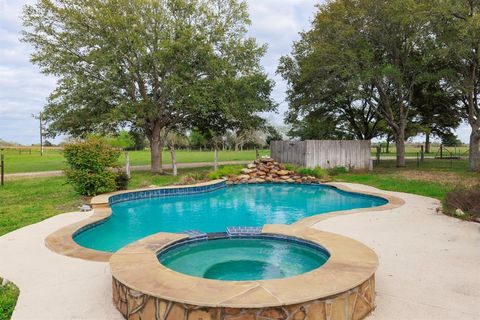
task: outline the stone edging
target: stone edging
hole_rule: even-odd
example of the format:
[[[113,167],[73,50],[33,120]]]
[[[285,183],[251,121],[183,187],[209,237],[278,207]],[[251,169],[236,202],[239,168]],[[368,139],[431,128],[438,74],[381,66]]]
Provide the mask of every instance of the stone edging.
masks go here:
[[[146,191],[153,192],[156,190],[179,189],[202,187],[220,184],[224,184],[225,180],[221,179],[193,185],[183,186],[170,186],[153,189],[150,188],[115,192],[101,195],[92,198],[91,204],[94,209],[94,214],[84,220],[67,226],[56,231],[48,236],[45,240],[46,247],[59,254],[71,257],[93,261],[108,262],[113,253],[101,251],[90,249],[79,245],[72,239],[76,234],[87,228],[104,221],[109,218],[112,213],[109,203],[110,197],[125,194],[129,194]],[[331,183],[324,184],[331,186],[343,191],[376,196],[386,199],[388,203],[382,206],[356,209],[319,214],[302,219],[291,224],[297,226],[309,227],[323,220],[340,215],[344,215],[369,211],[387,211],[401,206],[405,203],[402,199],[392,196],[384,194],[371,192],[359,192],[339,184]]]
[[[157,258],[158,252],[172,244],[187,237],[183,234],[159,233],[140,240],[121,249],[110,258],[110,266],[113,278],[114,302],[117,307],[126,318],[134,317],[147,318],[151,313],[166,312],[167,306],[177,309],[175,316],[167,314],[161,318],[169,320],[190,318],[190,313],[200,310],[209,315],[203,319],[227,319],[228,317],[215,317],[215,315],[233,312],[233,308],[237,309],[234,313],[251,314],[246,319],[256,319],[263,316],[258,314],[266,312],[288,313],[301,308],[306,317],[313,305],[322,305],[326,316],[322,318],[318,312],[314,312],[319,319],[361,319],[374,308],[374,274],[378,266],[378,258],[375,252],[358,241],[335,234],[299,226],[275,225],[265,225],[261,233],[292,237],[322,245],[330,254],[329,260],[321,267],[306,273],[289,278],[268,280],[246,281],[218,281],[190,276],[173,271],[162,265]]]

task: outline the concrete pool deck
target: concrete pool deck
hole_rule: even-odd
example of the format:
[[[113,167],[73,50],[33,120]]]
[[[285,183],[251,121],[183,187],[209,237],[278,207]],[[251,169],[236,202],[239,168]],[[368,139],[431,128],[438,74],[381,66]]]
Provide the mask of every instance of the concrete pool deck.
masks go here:
[[[406,201],[403,206],[385,211],[368,211],[347,215],[341,215],[324,220],[315,224],[315,228],[344,235],[360,241],[373,249],[379,257],[380,263],[376,276],[377,308],[368,319],[480,319],[480,272],[480,224],[461,221],[436,212],[439,201],[429,198],[409,194],[383,191],[367,186],[345,183],[344,185],[356,191],[369,191],[398,197]],[[71,319],[124,319],[112,304],[111,274],[107,263],[87,261],[55,254],[44,246],[44,239],[59,228],[85,219],[89,214],[76,212],[59,215],[34,225],[28,226],[0,237],[0,275],[16,283],[21,291],[12,319],[62,320]]]

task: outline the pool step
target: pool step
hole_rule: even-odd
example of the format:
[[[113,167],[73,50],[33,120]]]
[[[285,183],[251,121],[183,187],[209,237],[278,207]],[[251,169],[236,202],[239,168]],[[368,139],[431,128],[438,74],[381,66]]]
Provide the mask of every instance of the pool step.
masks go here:
[[[207,239],[208,237],[209,236],[205,233],[197,230],[187,230],[183,232],[189,236],[189,239]]]
[[[261,234],[262,230],[262,227],[249,227],[236,226],[232,227],[227,227],[227,235],[230,236],[243,236],[256,235]]]

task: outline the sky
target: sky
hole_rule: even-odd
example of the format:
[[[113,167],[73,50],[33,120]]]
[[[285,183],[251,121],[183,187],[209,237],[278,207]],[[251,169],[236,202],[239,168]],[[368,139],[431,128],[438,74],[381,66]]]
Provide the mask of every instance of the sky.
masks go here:
[[[55,79],[41,74],[38,68],[29,62],[29,57],[32,51],[30,46],[19,41],[22,24],[20,18],[23,6],[34,1],[0,0],[0,139],[27,145],[38,143],[39,137],[38,121],[32,116],[38,114],[46,103],[46,99],[55,86]],[[275,74],[279,59],[283,55],[290,53],[293,41],[298,40],[298,32],[309,29],[315,10],[315,4],[322,2],[318,0],[247,0],[252,24],[249,31],[249,35],[255,37],[259,43],[264,43],[268,45],[268,52],[262,60],[264,69],[276,83],[272,96],[279,105],[278,113],[266,115],[268,119],[278,125],[283,123],[283,115],[288,106],[285,100],[286,84],[281,77]],[[463,126],[456,131],[462,141],[467,142],[470,131],[467,126]]]

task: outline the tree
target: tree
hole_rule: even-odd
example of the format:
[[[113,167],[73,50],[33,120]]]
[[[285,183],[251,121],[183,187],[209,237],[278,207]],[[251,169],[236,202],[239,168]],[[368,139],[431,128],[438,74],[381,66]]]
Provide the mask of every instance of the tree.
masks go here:
[[[276,105],[271,98],[271,92],[273,88],[273,81],[269,80],[266,75],[262,72],[258,61],[249,61],[249,63],[244,64],[242,68],[245,72],[228,72],[218,79],[208,79],[207,77],[202,85],[202,94],[203,100],[199,102],[202,108],[199,108],[200,113],[196,115],[192,124],[212,144],[214,151],[214,158],[215,170],[218,166],[218,149],[229,130],[252,130],[262,128],[265,124],[265,120],[258,115],[258,113],[271,111],[275,110]],[[239,63],[234,60],[229,63]]]
[[[81,138],[92,132],[114,132],[127,125],[143,133],[149,140],[151,152],[151,169],[154,174],[162,172],[162,150],[165,143],[165,133],[180,124],[190,124],[205,105],[206,96],[199,90],[204,83],[216,81],[228,73],[243,73],[249,66],[257,64],[265,49],[257,45],[254,39],[246,38],[246,26],[249,22],[246,4],[235,0],[165,0],[151,1],[130,0],[110,1],[90,0],[86,2],[79,0],[40,0],[34,5],[26,6],[23,17],[25,29],[22,39],[35,47],[31,61],[41,67],[42,72],[58,77],[58,85],[49,98],[45,111],[45,117],[49,124],[49,135],[64,133]]]
[[[451,133],[449,133],[442,136],[442,143],[444,146],[451,147],[458,147],[462,145],[462,143],[455,134]]]
[[[130,149],[134,147],[134,141],[132,137],[129,133],[128,131],[122,130],[117,134],[111,137],[106,138],[106,141],[111,147],[125,149]]]
[[[283,140],[283,137],[279,130],[273,125],[267,125],[266,128],[266,137],[265,141],[267,145],[270,145],[271,141],[279,141]]]
[[[190,144],[192,147],[196,147],[200,149],[201,152],[203,146],[205,149],[208,141],[207,140],[202,133],[195,129],[191,131],[189,135]]]
[[[324,24],[320,12],[312,30],[301,34],[301,40],[295,44],[291,56],[283,56],[277,70],[288,83],[287,97],[289,107],[285,121],[293,126],[289,136],[298,136],[303,139],[325,138],[340,139],[345,137],[365,140],[369,140],[381,134],[379,130],[380,119],[369,102],[372,97],[372,86],[362,86],[354,73],[345,72],[345,61],[351,61],[351,56],[347,54],[341,58],[342,52],[333,51],[331,34],[327,28],[335,28],[335,25]],[[342,128],[343,134],[338,130],[328,131],[336,127]],[[319,128],[321,132],[315,133]]]
[[[415,108],[417,116],[417,121],[426,138],[425,143],[425,153],[430,153],[430,136],[442,137],[452,135],[452,130],[458,127],[462,120],[462,114],[460,109],[457,105],[460,97],[451,88],[447,88],[438,81],[432,83],[425,82],[415,85],[413,94],[412,103]]]
[[[428,56],[430,39],[425,32],[425,26],[428,25],[426,4],[418,0],[393,0],[381,1],[361,0],[357,1],[343,0],[336,0],[320,6],[311,30],[304,37],[308,41],[298,43],[293,52],[301,53],[297,69],[288,59],[283,61],[280,71],[289,78],[309,89],[296,92],[293,87],[294,101],[299,101],[300,106],[311,104],[337,114],[344,114],[352,124],[360,124],[366,122],[350,116],[346,113],[349,109],[358,110],[358,106],[365,107],[367,111],[360,112],[360,115],[371,114],[370,120],[385,121],[393,135],[397,150],[397,167],[405,166],[405,145],[407,124],[414,111],[412,105],[413,87],[426,73],[423,67]],[[371,122],[363,128],[371,128]],[[303,62],[303,56],[308,58]],[[318,97],[322,99],[311,99]]]
[[[143,150],[145,149],[147,144],[147,140],[145,136],[140,130],[132,129],[128,132],[131,137],[133,141],[133,149],[138,151]]]
[[[299,119],[297,118],[292,119],[288,117],[286,122],[290,124],[291,128],[287,134],[291,138],[299,138],[302,140],[330,140],[353,139],[353,137],[344,126],[340,125],[336,118],[330,114],[324,114],[321,109],[315,112],[311,112],[304,117]]]
[[[465,117],[471,128],[469,151],[469,166],[471,170],[479,170],[480,154],[480,109],[479,104],[480,94],[480,26],[478,22],[480,18],[480,2],[472,0],[436,0],[431,2],[434,13],[431,27],[437,41],[437,54],[445,58],[450,67],[449,72],[444,78],[451,86],[457,90],[461,96],[461,104],[465,113]]]

